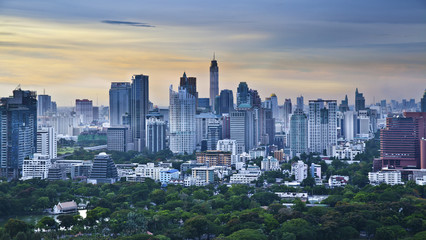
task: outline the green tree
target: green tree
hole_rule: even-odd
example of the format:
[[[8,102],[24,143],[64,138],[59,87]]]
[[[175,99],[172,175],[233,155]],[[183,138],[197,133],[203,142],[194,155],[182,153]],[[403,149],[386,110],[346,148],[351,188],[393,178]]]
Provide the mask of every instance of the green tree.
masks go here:
[[[149,194],[149,199],[156,204],[159,205],[165,202],[166,197],[166,193],[162,190],[160,189],[156,189]]]
[[[299,218],[295,219],[293,219],[289,221],[283,223],[282,228],[281,228],[283,232],[287,232],[292,233],[296,235],[297,240],[311,240],[316,239],[315,231],[313,227],[310,223],[303,219]]]
[[[233,233],[225,239],[230,240],[265,240],[268,238],[258,230],[252,229],[243,229]]]
[[[185,233],[188,237],[201,239],[201,237],[205,234],[210,234],[212,231],[212,223],[204,216],[199,215],[194,217],[193,217],[185,221],[184,226]]]
[[[71,228],[74,224],[75,226],[76,222],[73,215],[60,215],[56,218],[60,221],[60,226],[66,228],[64,229],[68,229]]]
[[[376,230],[375,239],[376,240],[391,240],[396,239],[396,237],[393,231],[387,227],[381,227]]]
[[[56,221],[53,218],[45,216],[37,222],[36,227],[40,229],[49,230],[56,229],[57,225]]]
[[[6,233],[10,235],[10,237],[14,237],[20,232],[24,232],[28,230],[29,228],[28,224],[20,220],[11,218],[11,219],[8,220],[4,227]]]

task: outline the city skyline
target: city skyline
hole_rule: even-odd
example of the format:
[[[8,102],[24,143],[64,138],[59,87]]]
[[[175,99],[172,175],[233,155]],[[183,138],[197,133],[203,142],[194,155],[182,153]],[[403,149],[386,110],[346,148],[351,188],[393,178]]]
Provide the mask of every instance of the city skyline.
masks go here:
[[[243,1],[204,3],[189,0],[187,5],[180,2],[168,2],[166,6],[151,2],[139,2],[129,1],[122,3],[109,2],[102,4],[98,1],[83,2],[43,1],[41,5],[26,1],[3,1],[0,5],[2,28],[0,46],[2,51],[0,73],[0,95],[7,96],[20,83],[24,88],[46,93],[58,102],[58,106],[72,106],[73,100],[88,98],[102,105],[108,104],[108,90],[111,82],[128,82],[134,74],[144,74],[151,77],[151,101],[158,106],[166,106],[169,84],[177,85],[184,71],[198,79],[199,97],[209,98],[209,67],[214,51],[220,67],[219,90],[230,89],[235,93],[239,82],[247,82],[263,99],[274,93],[278,96],[279,104],[283,103],[285,98],[295,98],[302,95],[307,99],[323,98],[341,100],[348,93],[350,106],[354,104],[354,89],[358,87],[365,97],[368,104],[384,99],[409,99],[416,95],[416,103],[423,94],[426,59],[426,34],[423,30],[426,25],[426,5],[420,1],[379,1],[359,2],[330,0],[320,3],[313,1],[271,1],[259,3],[252,1]]]

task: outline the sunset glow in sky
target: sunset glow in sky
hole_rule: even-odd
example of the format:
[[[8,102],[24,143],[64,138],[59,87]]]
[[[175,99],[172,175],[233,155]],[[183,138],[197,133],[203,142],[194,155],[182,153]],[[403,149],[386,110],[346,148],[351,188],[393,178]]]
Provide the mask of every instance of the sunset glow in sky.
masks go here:
[[[199,97],[208,97],[210,59],[215,51],[219,66],[219,88],[235,90],[239,82],[246,81],[250,88],[257,89],[263,99],[275,92],[281,105],[285,98],[293,98],[302,94],[306,99],[327,98],[341,100],[347,93],[352,105],[354,91],[356,87],[366,96],[367,104],[384,99],[420,98],[426,86],[426,0],[374,0],[364,1],[342,0],[279,0],[253,1],[249,0],[227,1],[153,1],[45,0],[0,0],[0,96],[9,96],[19,83],[23,89],[36,90],[39,94],[44,90],[61,106],[71,106],[77,98],[99,99],[99,104],[107,105],[110,83],[114,81],[130,81],[132,74],[145,74],[150,76],[150,99],[154,104],[164,106],[168,104],[168,89],[170,84],[177,85],[184,71],[190,76],[197,77]]]

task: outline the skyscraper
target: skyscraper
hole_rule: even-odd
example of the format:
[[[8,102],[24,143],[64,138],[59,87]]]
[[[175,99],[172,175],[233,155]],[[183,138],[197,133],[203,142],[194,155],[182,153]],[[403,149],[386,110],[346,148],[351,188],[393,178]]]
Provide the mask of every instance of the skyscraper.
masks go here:
[[[303,96],[299,96],[301,97],[297,97],[297,108],[301,109],[303,112],[304,106],[304,100]]]
[[[146,146],[149,151],[155,153],[159,151],[164,150],[166,147],[166,122],[160,118],[158,118],[154,116],[149,116],[148,114],[147,118],[146,127]]]
[[[146,115],[149,109],[149,76],[140,74],[142,75],[134,75],[132,78],[131,90],[130,107],[131,122],[130,123],[131,128],[134,147],[136,151],[142,151],[145,146],[145,127]]]
[[[248,86],[246,82],[240,82],[240,83],[237,89],[237,107],[239,107],[242,105],[249,107],[251,107],[251,102],[250,97],[251,97]]]
[[[335,100],[325,100],[320,99],[316,100],[309,100],[309,117],[308,123],[309,131],[308,135],[309,147],[309,151],[311,152],[323,154],[324,150],[328,155],[331,151],[331,147],[337,144],[337,119],[336,115],[337,101]]]
[[[170,140],[170,150],[175,153],[183,154],[185,153],[192,154],[195,149],[196,143],[196,136],[195,134],[196,130],[195,126],[196,100],[195,96],[191,94],[183,87],[179,88],[178,92],[173,91],[173,86],[170,86],[169,95],[169,102],[170,100],[169,108]]]
[[[284,127],[287,134],[290,127],[290,119],[292,112],[292,106],[291,99],[285,99],[284,106],[284,114],[283,118],[284,122]]]
[[[224,89],[226,90],[221,90],[218,104],[219,106],[217,107],[218,111],[216,114],[221,115],[225,113],[229,113],[234,110],[233,99],[233,94],[232,90]]]
[[[85,99],[79,100],[81,99],[76,99],[76,108],[75,108],[77,116],[80,118],[80,123],[84,125],[92,123],[93,119],[93,105],[92,100]]]
[[[218,74],[219,70],[217,62],[214,54],[210,67],[210,101],[211,109],[214,110],[215,108],[215,98],[219,93],[219,76]]]
[[[26,91],[18,88],[13,91],[13,97],[3,98],[0,101],[0,172],[0,176],[16,178],[19,176],[19,171],[22,167],[24,159],[32,156],[36,152],[37,142],[37,104],[36,93],[32,91]]]
[[[355,111],[364,110],[365,110],[365,99],[363,95],[363,94],[358,92],[358,88],[356,88],[355,97]]]
[[[278,101],[277,97],[275,93],[273,93],[270,98],[271,100],[271,108],[273,116],[273,118],[278,119],[279,117],[278,105]],[[286,100],[287,102],[287,99]]]
[[[291,117],[290,126],[290,148],[292,157],[300,155],[302,153],[307,153],[308,151],[308,120],[306,115],[301,108],[297,108],[294,113]]]
[[[57,157],[57,145],[56,130],[52,127],[42,127],[44,128],[39,128],[37,131],[37,153],[44,155],[48,155],[50,159],[53,159]]]
[[[37,113],[38,116],[45,116],[51,111],[52,105],[51,96],[43,94],[44,95],[38,95]]]
[[[423,98],[421,98],[421,112],[426,112],[426,88],[424,92]]]
[[[340,105],[339,106],[339,110],[340,112],[344,112],[349,111],[349,107],[347,94],[346,96],[345,94],[345,99],[343,100],[342,101]]]
[[[112,82],[111,87],[109,91],[109,95],[110,117],[109,116],[111,126],[123,125],[123,117],[126,113],[130,114],[130,100],[131,86],[129,82]]]

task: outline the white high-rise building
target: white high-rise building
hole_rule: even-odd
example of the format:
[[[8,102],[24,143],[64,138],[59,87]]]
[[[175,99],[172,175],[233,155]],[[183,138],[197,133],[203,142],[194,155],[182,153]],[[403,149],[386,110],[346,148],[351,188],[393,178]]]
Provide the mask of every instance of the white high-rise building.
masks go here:
[[[355,127],[356,121],[356,116],[354,111],[348,111],[344,112],[344,117],[343,132],[344,136],[347,141],[351,141],[354,140]]]
[[[196,129],[195,124],[196,102],[196,98],[185,89],[181,88],[177,92],[173,91],[173,86],[170,86],[170,93],[169,98],[170,102],[169,106],[170,130],[170,150],[174,153],[184,154],[185,152],[189,154],[193,153],[195,149],[196,143]]]
[[[46,179],[48,175],[48,171],[52,164],[49,155],[44,155],[36,153],[35,155],[34,153],[33,159],[28,159],[23,161],[22,179],[26,180],[29,179],[35,178]]]
[[[308,133],[309,151],[322,154],[325,150],[328,155],[331,151],[331,147],[337,144],[337,119],[336,115],[337,101],[335,100],[325,100],[320,99],[316,100],[310,100],[309,103]]]
[[[304,163],[305,162],[299,160],[298,162],[294,162],[291,167],[291,174],[295,176],[295,180],[298,182],[302,182],[303,180],[307,178],[308,174],[308,165]]]
[[[43,127],[45,128],[41,128],[37,129],[37,153],[44,155],[48,155],[51,159],[53,159],[57,157],[57,138],[55,129],[52,127]]]

